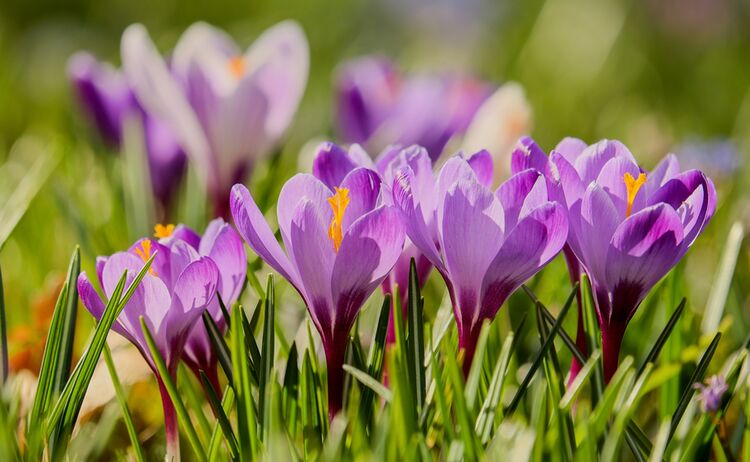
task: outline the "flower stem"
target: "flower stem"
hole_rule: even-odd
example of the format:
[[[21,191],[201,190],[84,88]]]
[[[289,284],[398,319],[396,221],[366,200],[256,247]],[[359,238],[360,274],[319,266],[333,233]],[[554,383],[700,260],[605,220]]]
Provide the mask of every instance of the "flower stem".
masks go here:
[[[166,455],[165,460],[169,462],[176,462],[180,461],[179,431],[176,410],[170,398],[167,389],[159,377],[158,384],[163,408],[166,442]]]
[[[343,404],[343,398],[344,392],[343,388],[344,382],[344,373],[343,366],[346,352],[347,340],[347,336],[340,336],[344,339],[337,338],[329,345],[325,348],[327,367],[328,389],[328,412],[329,420],[333,420],[336,414],[341,411]]]
[[[608,383],[618,368],[620,351],[625,330],[627,323],[613,323],[602,329],[602,352],[603,358],[605,383]]]
[[[468,377],[476,350],[480,332],[481,323],[477,327],[473,327],[459,335],[459,350],[463,350],[464,354],[462,369],[463,369],[464,378]]]

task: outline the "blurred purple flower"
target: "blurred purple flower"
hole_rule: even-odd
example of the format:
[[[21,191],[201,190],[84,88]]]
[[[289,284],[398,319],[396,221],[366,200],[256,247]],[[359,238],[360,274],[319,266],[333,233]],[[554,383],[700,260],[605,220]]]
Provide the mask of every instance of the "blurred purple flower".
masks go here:
[[[621,142],[604,140],[589,146],[579,139],[567,138],[560,142],[550,155],[549,162],[543,151],[529,138],[524,138],[513,155],[512,164],[514,171],[530,167],[546,170],[548,177],[559,179],[569,214],[570,232],[567,243],[591,281],[602,335],[604,370],[607,381],[616,370],[622,339],[628,323],[651,288],[682,258],[713,215],[716,205],[716,193],[712,182],[700,170],[681,171],[675,155],[667,155],[650,174],[639,167],[629,150]]]
[[[373,162],[368,154],[358,145],[351,145],[348,150],[327,141],[319,146],[313,162],[313,175],[331,189],[339,186],[348,173],[357,168],[362,167],[377,171],[388,190],[392,189],[396,171],[403,166],[410,165],[414,170],[432,173],[432,164],[426,151],[422,147],[414,146],[403,149],[397,146],[387,147]],[[411,258],[415,259],[419,284],[423,287],[432,269],[432,264],[407,238],[402,252],[393,268],[382,282],[382,292],[393,295],[396,286],[404,315],[406,315],[410,266]],[[389,344],[395,341],[393,311],[391,309],[387,338]],[[387,200],[391,197],[387,194],[383,197]]]
[[[708,175],[720,181],[719,179],[733,176],[742,165],[742,156],[734,142],[728,139],[722,139],[704,140],[693,138],[686,141],[675,149],[675,153],[684,167],[690,169],[697,169],[703,171]]]
[[[458,327],[459,347],[465,351],[464,373],[469,371],[483,321],[493,318],[506,299],[524,282],[535,274],[561,250],[567,238],[568,225],[563,204],[556,202],[546,178],[540,171],[529,169],[517,173],[493,192],[489,187],[492,181],[493,164],[489,153],[482,151],[466,159],[458,155],[447,161],[436,180],[430,170],[415,170],[409,165],[399,168],[393,188],[394,203],[402,212],[408,236],[443,276],[449,290]]]
[[[378,151],[393,143],[403,145],[417,144],[425,147],[433,161],[439,157],[449,140],[456,135],[461,135],[466,131],[476,112],[493,91],[490,86],[477,80],[449,75],[405,75],[396,70],[393,63],[383,57],[369,56],[347,62],[338,70],[336,78],[337,126],[341,138],[346,142],[362,144],[374,151]]]
[[[696,383],[692,386],[699,391],[698,401],[703,412],[706,413],[716,413],[721,405],[724,394],[728,389],[728,385],[722,375],[714,375],[706,380],[704,384]]]
[[[286,253],[281,248],[262,213],[247,189],[241,185],[233,186],[231,198],[231,212],[240,233],[251,248],[265,261],[293,285],[303,298],[313,321],[321,336],[327,360],[329,413],[330,419],[341,409],[343,396],[343,365],[349,332],[362,305],[383,280],[396,262],[402,250],[405,236],[396,210],[381,201],[381,179],[371,169],[357,168],[348,173],[333,191],[312,175],[299,174],[291,178],[281,190],[277,206],[278,222]]]
[[[127,283],[131,282],[147,260],[156,252],[153,264],[111,328],[136,346],[157,377],[164,411],[168,455],[179,454],[179,438],[175,410],[146,342],[140,323],[142,316],[152,334],[171,376],[175,378],[176,371],[190,333],[204,310],[212,304],[221,279],[216,263],[209,257],[201,256],[190,243],[179,239],[166,242],[145,238],[136,242],[128,251],[116,253],[108,257],[99,257],[96,264],[97,278],[104,295],[104,300],[95,290],[88,275],[84,272],[78,278],[78,289],[83,304],[98,321],[105,310],[105,301],[110,298],[122,274],[127,272]]]
[[[196,23],[186,30],[175,47],[168,67],[156,49],[144,27],[139,24],[130,26],[123,35],[122,52],[124,69],[136,95],[147,110],[162,117],[175,132],[203,179],[218,216],[227,215],[229,191],[232,185],[245,179],[257,161],[266,155],[277,144],[291,122],[303,94],[308,74],[308,47],[303,31],[295,22],[286,21],[267,30],[243,53],[226,33],[205,23]]]
[[[126,79],[122,73],[105,63],[98,62],[93,56],[85,52],[78,52],[70,58],[68,65],[68,74],[80,102],[106,143],[118,149],[122,147],[125,125],[126,121],[131,118],[141,121],[150,176],[154,195],[167,212],[185,171],[185,154],[174,134],[162,120],[145,111],[134,96]]]

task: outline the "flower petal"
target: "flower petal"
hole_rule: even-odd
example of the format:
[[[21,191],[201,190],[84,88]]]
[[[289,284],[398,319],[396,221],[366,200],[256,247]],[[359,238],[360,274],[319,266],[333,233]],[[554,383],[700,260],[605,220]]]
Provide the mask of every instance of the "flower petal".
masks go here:
[[[315,177],[319,179],[331,190],[335,187],[339,186],[347,174],[356,168],[365,165],[360,165],[357,161],[350,156],[348,151],[332,142],[325,142],[319,146],[313,162],[312,173]]]
[[[230,225],[219,218],[212,221],[205,232],[200,244],[199,253],[212,259],[216,264],[219,270],[219,292],[227,307],[231,306],[238,298],[246,277],[247,265],[247,258],[244,246],[238,234]]]
[[[277,217],[282,237],[290,255],[292,255],[290,233],[292,222],[299,204],[303,201],[309,201],[326,223],[330,223],[333,215],[328,199],[334,193],[313,175],[300,173],[295,175],[285,183],[280,192],[277,204]]]
[[[363,215],[373,210],[379,205],[379,201],[381,188],[381,178],[375,171],[365,168],[358,168],[348,174],[340,186],[349,190],[349,203],[343,216],[342,229],[344,234],[352,223]]]
[[[230,205],[233,218],[240,233],[245,241],[263,260],[277,271],[300,291],[302,288],[298,274],[288,258],[284,253],[264,217],[246,187],[242,185],[235,185],[232,190]]]
[[[557,152],[570,164],[574,164],[576,160],[588,146],[585,142],[577,138],[571,137],[566,137],[558,143],[554,149]]]
[[[513,174],[529,169],[535,169],[544,173],[548,158],[544,152],[530,136],[523,136],[518,141],[511,155],[511,170]]]
[[[625,145],[618,141],[605,139],[589,146],[581,152],[575,161],[574,165],[585,187],[597,178],[605,164],[613,158],[623,158],[634,164],[637,164],[632,154]]]
[[[493,181],[494,170],[493,159],[490,153],[486,150],[481,150],[466,158],[467,162],[475,173],[479,182],[485,186],[490,187]]]

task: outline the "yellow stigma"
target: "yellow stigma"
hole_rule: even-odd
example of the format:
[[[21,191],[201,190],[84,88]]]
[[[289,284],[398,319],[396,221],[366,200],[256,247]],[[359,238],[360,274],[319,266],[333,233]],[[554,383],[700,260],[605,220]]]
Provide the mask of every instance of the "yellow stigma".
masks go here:
[[[229,59],[228,63],[228,67],[230,72],[234,77],[238,79],[244,75],[246,70],[246,62],[243,56],[236,56]]]
[[[634,178],[631,174],[626,172],[624,175],[624,182],[626,186],[627,192],[627,202],[626,217],[630,216],[632,211],[632,207],[639,189],[645,184],[647,178],[645,173],[639,173],[638,178]]]
[[[342,227],[343,218],[345,210],[349,203],[349,190],[346,188],[337,188],[336,186],[334,195],[327,199],[333,212],[333,217],[329,228],[328,235],[333,242],[335,251],[338,252],[340,246],[343,238]]]
[[[140,247],[135,247],[135,252],[141,259],[144,263],[148,261],[151,257],[151,246],[152,244],[150,239],[142,239]],[[156,276],[156,272],[154,271],[153,267],[150,267],[148,272],[155,276]]]
[[[154,237],[161,239],[163,238],[167,238],[171,236],[174,230],[175,226],[174,224],[166,224],[168,225],[157,224],[154,228]]]

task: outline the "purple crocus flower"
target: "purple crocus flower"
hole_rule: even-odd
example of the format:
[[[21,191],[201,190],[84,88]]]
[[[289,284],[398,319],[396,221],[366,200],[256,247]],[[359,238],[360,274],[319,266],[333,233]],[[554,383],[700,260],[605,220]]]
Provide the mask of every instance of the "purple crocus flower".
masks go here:
[[[338,72],[336,78],[337,124],[339,133],[344,141],[362,144],[376,152],[393,143],[404,145],[418,144],[425,147],[433,160],[438,158],[450,139],[465,132],[477,110],[493,91],[489,85],[472,79],[455,76],[419,75],[402,75],[395,67],[393,63],[382,57],[370,56],[357,59],[344,64]]]
[[[395,146],[388,147],[373,162],[368,154],[358,145],[352,145],[348,150],[328,141],[319,146],[313,164],[313,174],[331,189],[338,187],[348,173],[357,168],[364,167],[378,172],[386,188],[392,188],[396,172],[401,166],[410,165],[413,170],[431,174],[432,163],[425,149],[415,145],[405,149]],[[418,279],[421,287],[425,284],[433,265],[407,238],[402,252],[393,268],[381,284],[384,293],[395,295],[394,291],[398,288],[398,294],[405,317],[411,259],[415,259]],[[395,340],[394,322],[392,309],[389,319],[387,342],[392,344]],[[385,195],[386,200],[391,195]]]
[[[449,291],[457,323],[460,348],[465,351],[464,373],[469,371],[483,321],[494,317],[508,296],[549,262],[562,248],[567,237],[568,227],[564,206],[553,199],[554,184],[550,184],[539,170],[527,169],[514,175],[493,192],[490,188],[493,170],[490,154],[483,151],[466,159],[457,155],[446,162],[436,180],[431,172],[421,173],[406,165],[398,171],[393,189],[393,200],[402,213],[408,236],[443,276]]]
[[[145,111],[134,96],[124,75],[110,65],[97,61],[95,57],[85,52],[79,52],[71,57],[68,66],[68,74],[80,102],[106,143],[118,149],[122,147],[125,125],[128,119],[140,120],[144,138],[145,149],[154,196],[167,213],[185,170],[185,154],[173,132],[164,121]]]
[[[616,370],[622,340],[627,324],[651,288],[676,265],[708,223],[716,208],[716,192],[711,180],[698,170],[681,171],[675,155],[668,155],[649,173],[640,168],[629,150],[621,142],[604,140],[589,146],[577,139],[567,138],[560,142],[550,155],[549,162],[541,149],[531,139],[523,139],[512,160],[514,170],[530,166],[547,169],[547,173],[559,178],[569,214],[570,230],[568,245],[591,281],[602,335],[604,370],[607,381]]]
[[[327,362],[329,413],[331,418],[341,409],[343,394],[343,365],[349,332],[362,305],[383,280],[397,261],[403,247],[405,236],[397,211],[381,201],[381,181],[378,174],[368,169],[358,168],[348,173],[333,190],[312,175],[299,174],[291,178],[281,190],[277,206],[278,222],[286,253],[282,249],[248,190],[243,185],[237,185],[232,189],[231,210],[238,230],[250,247],[265,261],[293,285],[305,301],[312,319],[322,339]]]
[[[97,293],[87,274],[83,271],[78,280],[78,288],[81,299],[88,310],[96,319],[100,319],[105,309],[105,300],[110,298],[122,274],[127,272],[127,282],[131,282],[147,260],[156,252],[153,264],[113,325],[112,329],[127,339],[137,347],[156,376],[161,394],[164,413],[168,457],[179,458],[179,437],[175,409],[156,367],[140,325],[140,317],[144,319],[153,336],[173,380],[187,340],[202,312],[212,304],[220,281],[220,272],[211,257],[201,256],[191,244],[178,238],[167,244],[147,237],[136,242],[129,250],[97,259],[96,269],[98,282],[103,291],[104,299]]]
[[[243,242],[233,227],[220,218],[211,221],[202,236],[185,225],[157,225],[155,237],[159,238],[159,243],[168,249],[187,243],[198,255],[208,257],[216,264],[219,271],[218,292],[228,311],[238,299],[246,278],[247,258]],[[200,377],[199,371],[205,372],[217,393],[221,390],[218,381],[217,369],[218,359],[212,347],[203,322],[199,320],[190,333],[184,349],[183,360],[196,376]],[[217,297],[211,300],[206,309],[222,332],[226,330],[226,322]]]
[[[226,215],[229,191],[233,184],[244,179],[251,171],[255,162],[270,152],[280,139],[289,125],[301,99],[308,75],[308,48],[304,33],[296,23],[287,21],[268,29],[244,52],[222,31],[204,23],[196,23],[186,30],[175,47],[168,67],[151,41],[145,28],[139,24],[130,26],[123,35],[122,48],[123,65],[135,94],[150,113],[158,114],[174,131],[203,178],[217,215]]]
[[[715,413],[721,405],[723,397],[728,389],[728,385],[724,377],[719,374],[706,379],[705,384],[696,383],[692,386],[699,391],[698,401],[703,412],[706,413]]]

